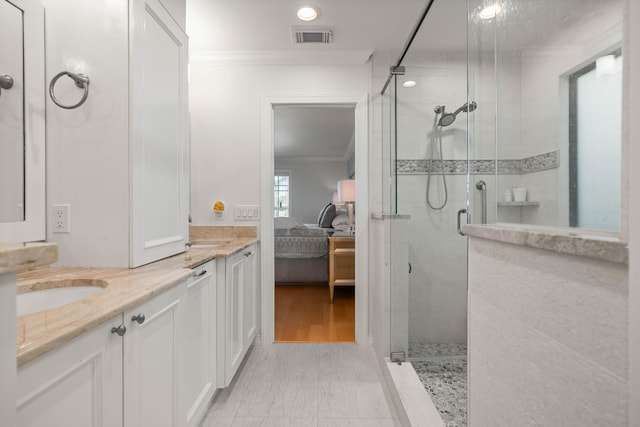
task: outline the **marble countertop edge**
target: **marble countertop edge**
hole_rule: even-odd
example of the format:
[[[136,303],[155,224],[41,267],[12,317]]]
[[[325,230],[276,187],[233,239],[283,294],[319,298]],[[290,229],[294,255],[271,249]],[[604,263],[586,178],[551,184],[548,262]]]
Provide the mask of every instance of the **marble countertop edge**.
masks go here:
[[[214,247],[191,248],[185,252],[134,269],[122,268],[68,268],[44,267],[18,273],[17,288],[32,286],[36,283],[49,281],[83,279],[102,280],[108,282],[104,292],[70,304],[23,316],[17,317],[17,365],[21,366],[58,347],[88,331],[136,307],[157,295],[183,282],[194,273],[191,269],[211,260],[230,256],[259,241],[253,237],[231,238],[227,244]]]
[[[58,258],[58,253],[57,244],[53,243],[38,242],[35,243],[0,244],[0,274],[18,272],[54,263]]]
[[[509,224],[498,223],[485,225],[475,224],[463,225],[462,230],[467,236],[518,245],[566,254],[591,258],[622,264],[628,264],[628,243],[620,240],[618,236],[612,233],[589,231],[559,227],[551,227],[531,226],[524,224]]]

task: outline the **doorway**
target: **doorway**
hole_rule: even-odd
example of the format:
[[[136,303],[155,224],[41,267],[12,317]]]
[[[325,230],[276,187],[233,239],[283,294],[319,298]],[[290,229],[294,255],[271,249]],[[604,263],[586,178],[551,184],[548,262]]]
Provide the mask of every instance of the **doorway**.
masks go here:
[[[339,282],[346,286],[332,286],[330,270],[338,262],[343,262],[346,258],[331,256],[329,246],[340,235],[353,241],[353,218],[348,216],[348,207],[343,198],[349,198],[349,208],[355,202],[352,196],[347,197],[341,186],[355,185],[355,106],[351,104],[292,104],[274,106],[274,204],[275,342],[355,342],[355,300],[354,283]],[[350,277],[355,276],[352,252],[351,263],[343,267],[350,271],[339,271]]]
[[[265,344],[275,343],[275,260],[274,213],[275,205],[274,180],[276,169],[275,155],[276,151],[275,131],[276,113],[278,109],[294,106],[305,108],[311,108],[315,106],[330,106],[344,109],[351,108],[354,118],[354,133],[353,142],[355,154],[354,161],[354,171],[359,180],[356,195],[359,204],[355,214],[355,222],[358,226],[358,231],[354,236],[356,247],[365,249],[355,252],[355,266],[356,286],[352,287],[354,296],[355,342],[366,345],[367,329],[367,261],[366,250],[368,243],[368,200],[367,135],[368,111],[366,94],[292,94],[265,96],[262,103],[261,138],[261,256],[261,310],[261,341]],[[311,219],[312,223],[317,221],[317,211]],[[296,194],[291,194],[293,204]],[[292,188],[296,185],[292,176]],[[325,284],[324,290],[329,294]],[[331,201],[331,193],[327,198]],[[307,212],[305,217],[311,214]]]

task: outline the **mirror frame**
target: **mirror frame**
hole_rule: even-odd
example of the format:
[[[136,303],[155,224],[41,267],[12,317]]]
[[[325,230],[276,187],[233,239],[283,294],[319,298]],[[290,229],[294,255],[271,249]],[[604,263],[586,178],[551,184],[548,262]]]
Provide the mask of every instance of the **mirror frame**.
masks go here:
[[[13,243],[46,240],[45,164],[46,166],[45,146],[45,34],[44,7],[40,2],[29,0],[12,0],[9,2],[23,11],[24,63],[24,90],[25,98],[24,102],[25,168],[25,221],[0,223],[0,242],[7,243]]]

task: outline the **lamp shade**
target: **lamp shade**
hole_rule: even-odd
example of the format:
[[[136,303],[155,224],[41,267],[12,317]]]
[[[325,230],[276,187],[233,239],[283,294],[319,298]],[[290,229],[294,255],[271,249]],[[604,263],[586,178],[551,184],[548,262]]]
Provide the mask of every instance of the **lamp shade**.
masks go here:
[[[355,180],[340,180],[337,184],[338,201],[343,202],[351,202],[355,201],[355,197],[356,193],[355,188]]]

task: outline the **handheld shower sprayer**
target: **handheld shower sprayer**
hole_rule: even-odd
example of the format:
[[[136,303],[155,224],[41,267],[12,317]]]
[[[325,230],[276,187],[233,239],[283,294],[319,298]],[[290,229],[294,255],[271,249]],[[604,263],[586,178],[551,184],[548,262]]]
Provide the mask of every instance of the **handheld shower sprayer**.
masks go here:
[[[460,107],[452,113],[446,113],[444,105],[435,107],[434,112],[437,114],[442,114],[438,122],[438,126],[445,127],[451,125],[455,121],[458,114],[462,112],[468,113],[477,110],[477,102],[473,101],[466,103]]]
[[[434,108],[435,113],[431,138],[431,155],[428,161],[426,200],[429,207],[435,210],[440,210],[444,208],[447,203],[448,197],[448,192],[444,164],[442,145],[442,128],[450,125],[455,121],[458,114],[462,112],[468,113],[477,110],[477,104],[474,100],[466,103],[452,113],[446,113],[444,105],[439,105]],[[443,198],[444,200],[439,204],[432,203],[431,198],[431,185],[432,175],[437,172],[434,166],[434,159],[439,167],[439,174],[442,180]]]

